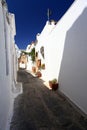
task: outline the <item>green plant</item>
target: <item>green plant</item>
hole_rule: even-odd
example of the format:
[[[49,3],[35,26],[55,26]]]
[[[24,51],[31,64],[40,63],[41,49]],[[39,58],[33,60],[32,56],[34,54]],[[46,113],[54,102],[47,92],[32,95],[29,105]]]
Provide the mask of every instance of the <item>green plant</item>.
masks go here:
[[[33,48],[29,54],[29,56],[31,56],[32,63],[33,62],[35,62],[35,48]]]
[[[37,71],[35,75],[38,77],[41,77],[42,75],[43,74],[39,71]]]
[[[55,77],[52,81],[51,79],[52,84],[56,84],[57,83],[57,79]]]
[[[45,64],[42,64],[41,67],[41,69],[45,69]]]
[[[51,89],[52,87],[52,90],[57,90],[59,85],[57,79],[55,77],[54,79],[49,81],[49,85]]]

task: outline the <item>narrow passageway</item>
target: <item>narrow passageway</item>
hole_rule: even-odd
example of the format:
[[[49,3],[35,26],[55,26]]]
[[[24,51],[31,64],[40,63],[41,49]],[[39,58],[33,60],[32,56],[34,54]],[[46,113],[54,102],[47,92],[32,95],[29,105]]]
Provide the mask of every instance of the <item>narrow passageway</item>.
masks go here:
[[[42,80],[32,76],[32,75],[23,70],[20,70],[18,73],[18,81],[23,83],[23,93],[18,96],[15,100],[14,105],[14,112],[11,123],[10,130],[86,130],[87,128],[86,123],[87,123],[85,119],[68,103],[66,99],[59,94],[58,91],[52,91],[45,87]]]

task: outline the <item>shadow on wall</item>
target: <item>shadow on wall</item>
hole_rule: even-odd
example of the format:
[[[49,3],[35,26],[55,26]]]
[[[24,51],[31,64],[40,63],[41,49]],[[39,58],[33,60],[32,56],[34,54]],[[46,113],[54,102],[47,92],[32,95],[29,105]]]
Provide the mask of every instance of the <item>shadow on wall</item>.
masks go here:
[[[87,100],[86,102],[87,96],[87,8],[85,8],[83,12],[76,21],[67,33],[66,37],[64,50],[63,55],[60,71],[59,77],[60,91],[62,92],[74,103],[85,113],[87,114]]]

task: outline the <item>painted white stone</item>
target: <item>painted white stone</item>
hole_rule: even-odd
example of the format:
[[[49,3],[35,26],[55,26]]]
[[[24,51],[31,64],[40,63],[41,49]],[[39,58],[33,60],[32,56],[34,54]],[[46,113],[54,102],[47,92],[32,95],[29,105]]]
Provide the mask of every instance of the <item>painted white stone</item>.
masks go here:
[[[15,21],[14,14],[8,12],[7,5],[5,1],[6,0],[0,0],[0,130],[9,130],[9,124],[11,119],[13,107],[13,98],[14,100],[13,93],[13,88],[15,88],[15,84],[17,79],[17,62],[15,46],[14,36],[16,35],[15,26]]]
[[[39,58],[44,62],[45,62],[46,69],[42,72],[43,78],[43,79],[47,81],[54,78],[57,78],[60,86],[60,91],[61,91],[72,101],[85,113],[87,114],[87,101],[86,103],[87,96],[86,92],[87,92],[87,67],[87,57],[86,53],[87,51],[87,44],[86,46],[87,39],[87,35],[86,37],[87,31],[87,0],[76,0],[56,25],[52,26],[48,24],[48,20],[43,30],[40,34],[37,35],[37,40],[36,51],[39,52]],[[45,59],[42,58],[40,53],[40,49],[43,45],[44,49]]]

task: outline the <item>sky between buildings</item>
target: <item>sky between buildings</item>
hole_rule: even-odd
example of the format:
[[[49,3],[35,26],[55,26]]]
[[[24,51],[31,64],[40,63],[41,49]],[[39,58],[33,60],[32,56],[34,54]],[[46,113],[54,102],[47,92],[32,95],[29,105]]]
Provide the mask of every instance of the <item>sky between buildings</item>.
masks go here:
[[[15,14],[16,30],[16,34],[15,41],[19,48],[22,49],[26,49],[27,45],[29,44],[33,41],[35,41],[37,33],[41,33],[42,30],[45,25],[47,20],[48,20],[47,17],[47,9],[49,8],[51,11],[52,12],[50,18],[51,19],[58,21],[63,15],[71,5],[74,1],[75,0],[6,0],[8,7],[9,12],[13,13]]]

